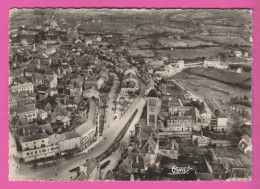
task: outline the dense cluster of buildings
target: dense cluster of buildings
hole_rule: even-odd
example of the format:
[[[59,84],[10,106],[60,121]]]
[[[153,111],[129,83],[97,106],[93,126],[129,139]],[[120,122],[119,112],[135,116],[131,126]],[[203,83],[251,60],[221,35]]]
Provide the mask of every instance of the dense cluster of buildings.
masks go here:
[[[225,179],[230,180],[249,179],[251,176],[251,170],[246,163],[237,158],[237,155],[248,157],[252,150],[251,140],[249,136],[244,136],[237,146],[240,151],[232,151],[232,143],[225,140],[217,140],[203,133],[208,131],[216,133],[227,131],[228,123],[228,119],[225,115],[225,110],[216,99],[208,99],[204,102],[196,101],[188,97],[187,92],[169,80],[166,84],[155,81],[150,77],[146,79],[147,85],[145,93],[146,104],[139,122],[136,126],[128,147],[122,156],[122,160],[115,169],[108,172],[104,180],[221,180]],[[179,170],[185,170],[184,173]],[[176,171],[172,172],[173,168]],[[206,106],[210,109],[207,110]]]
[[[215,98],[209,98],[204,101],[194,100],[187,91],[172,79],[173,75],[180,72],[190,65],[181,60],[172,63],[165,57],[161,60],[147,59],[143,60],[144,64],[140,64],[113,49],[111,44],[117,43],[111,35],[90,35],[83,31],[79,21],[74,28],[63,19],[56,21],[49,19],[35,25],[14,27],[10,28],[10,54],[9,95],[10,131],[16,143],[20,161],[38,163],[38,160],[46,162],[60,156],[68,155],[88,150],[102,138],[107,97],[113,83],[113,79],[119,80],[118,93],[115,98],[114,111],[116,116],[117,103],[121,105],[121,114],[133,99],[139,95],[141,90],[141,83],[145,83],[144,97],[146,102],[140,119],[133,132],[128,146],[121,152],[121,159],[115,169],[109,171],[105,178],[101,178],[102,165],[95,158],[91,158],[78,168],[76,180],[224,180],[249,179],[251,175],[250,166],[237,157],[251,157],[252,145],[250,136],[244,134],[235,146],[240,151],[234,151],[234,144],[228,140],[218,139],[219,134],[225,134],[230,131],[228,119],[225,107]],[[216,60],[209,59],[197,65],[219,69],[228,69],[228,65]],[[236,51],[235,56],[240,58],[240,53]]]
[[[10,29],[10,60],[9,65],[10,69],[9,82],[9,86],[10,130],[16,142],[18,151],[21,152],[20,160],[29,162],[40,159],[47,159],[58,156],[78,152],[89,148],[93,143],[97,142],[102,134],[103,125],[100,125],[101,120],[105,120],[102,113],[106,99],[101,99],[101,95],[107,94],[111,88],[113,82],[113,78],[110,73],[111,70],[119,75],[124,73],[124,79],[121,86],[121,93],[126,95],[130,92],[135,92],[141,88],[136,79],[136,73],[126,70],[129,64],[123,55],[114,53],[108,49],[109,43],[104,39],[98,35],[87,36],[77,31],[77,28],[72,28],[62,18],[60,22],[49,19],[38,23],[38,25],[14,26]]]

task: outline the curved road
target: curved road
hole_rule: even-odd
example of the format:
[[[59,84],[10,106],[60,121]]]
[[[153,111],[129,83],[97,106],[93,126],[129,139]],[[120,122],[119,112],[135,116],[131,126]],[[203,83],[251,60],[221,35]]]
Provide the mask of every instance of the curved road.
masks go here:
[[[56,180],[54,181],[69,180],[77,175],[68,171],[82,164],[88,159],[92,157],[96,157],[100,155],[109,148],[123,129],[137,108],[138,112],[142,111],[144,103],[144,94],[145,86],[140,80],[139,82],[141,86],[141,90],[139,95],[133,102],[128,109],[124,114],[119,120],[115,120],[109,128],[105,128],[103,138],[94,146],[94,150],[90,152],[87,152],[75,155],[75,156],[69,159],[62,158],[57,160],[56,165],[48,167],[39,168],[35,169],[26,167],[22,168],[24,169],[21,173],[20,177],[15,180]]]

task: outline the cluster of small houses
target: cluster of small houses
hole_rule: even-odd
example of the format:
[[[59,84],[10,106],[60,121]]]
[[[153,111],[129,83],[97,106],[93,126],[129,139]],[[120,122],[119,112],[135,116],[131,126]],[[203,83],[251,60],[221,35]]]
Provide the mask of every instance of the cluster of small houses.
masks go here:
[[[30,73],[31,82],[22,83],[16,82],[16,75],[9,75],[13,79],[10,83],[9,103],[11,116],[11,127],[13,132],[21,146],[22,150],[22,159],[26,162],[44,158],[52,157],[72,152],[76,152],[87,149],[93,142],[98,141],[99,133],[99,115],[98,111],[99,107],[99,88],[108,81],[109,75],[107,71],[103,69],[98,75],[92,73],[92,70],[88,70],[84,77],[79,75],[73,78],[68,77],[70,71],[61,75],[59,66],[57,72],[53,71],[42,74],[36,72]],[[128,96],[128,92],[134,92],[140,89],[135,70],[137,69],[129,69],[124,72],[124,77],[122,82],[121,91],[122,95]],[[36,102],[43,101],[48,97],[54,97],[57,102],[56,106],[47,103],[45,107],[41,109],[35,106]],[[71,121],[72,114],[79,119],[81,124],[74,129],[71,129]],[[45,124],[37,125],[36,120],[48,122]],[[45,85],[45,78],[51,78],[49,84]],[[127,86],[124,85],[128,82],[133,82],[135,85]],[[69,81],[67,85],[65,84],[59,87],[59,83]],[[47,88],[46,92],[39,89],[40,86]]]
[[[35,83],[26,86],[22,84],[15,85],[10,87],[9,101],[10,111],[10,128],[17,142],[18,146],[21,146],[22,154],[22,158],[25,162],[45,158],[52,157],[73,151],[79,151],[83,150],[89,146],[94,142],[98,140],[99,134],[99,115],[98,111],[99,107],[99,92],[95,89],[94,85],[90,88],[84,91],[84,97],[82,97],[82,91],[75,93],[73,89],[80,86],[74,85],[75,80],[71,79],[70,93],[69,95],[61,94],[44,94],[37,101],[35,96],[30,91],[34,91]],[[51,104],[45,99],[49,96],[51,97],[55,95],[56,104]],[[36,107],[36,102],[43,102],[44,107]],[[72,118],[79,121],[77,124],[72,125]],[[48,88],[55,90],[58,88]]]
[[[134,92],[140,89],[139,85],[136,78],[135,72],[125,70],[126,65],[129,65],[124,57],[107,50],[105,42],[103,44],[101,36],[93,37],[88,37],[82,41],[80,34],[63,42],[59,36],[65,36],[71,32],[60,28],[56,21],[50,21],[41,26],[34,28],[23,26],[19,29],[11,29],[11,49],[17,50],[10,55],[9,94],[10,120],[10,129],[22,151],[22,159],[26,162],[55,156],[83,150],[87,148],[99,138],[99,116],[100,92],[111,77],[108,69],[104,68],[107,66],[113,67],[117,73],[124,74],[121,93],[127,95],[128,92]],[[42,29],[44,31],[46,39],[37,44],[33,39],[37,36]],[[95,51],[94,54],[85,55],[82,59],[81,54],[85,52],[92,52]],[[56,101],[47,103],[47,99],[53,97]],[[21,60],[18,53],[22,53],[26,61]],[[77,124],[74,124],[72,118],[77,119]],[[39,102],[42,103],[39,108]]]
[[[153,74],[153,76],[156,80],[160,81],[163,77],[170,77],[180,72],[184,69],[187,68],[200,67],[209,68],[213,68],[223,70],[231,69],[229,65],[234,65],[238,68],[235,71],[236,72],[240,74],[243,73],[243,66],[247,66],[250,65],[251,59],[246,60],[241,62],[241,60],[223,61],[219,59],[208,57],[210,58],[208,58],[202,62],[193,62],[191,63],[183,61],[185,60],[180,60],[176,62],[170,63],[169,60],[157,60],[147,59],[145,60],[146,68],[146,69],[149,74]],[[232,68],[231,72],[232,71],[234,71]]]
[[[102,39],[100,36],[89,38],[84,42],[79,36],[74,39],[68,39],[67,43],[72,40],[75,42],[66,46],[66,42],[63,43],[57,36],[58,31],[65,35],[66,32],[57,28],[57,24],[51,22],[44,25],[51,24],[45,31],[47,39],[38,44],[33,41],[29,43],[24,43],[29,37],[34,38],[42,28],[29,28],[23,27],[19,30],[14,29],[11,33],[13,41],[11,41],[11,47],[17,50],[10,55],[9,94],[10,120],[11,130],[14,135],[16,140],[22,151],[22,159],[26,162],[70,153],[83,150],[89,147],[93,142],[98,141],[99,133],[99,116],[100,92],[111,77],[109,70],[104,67],[111,67],[119,74],[123,74],[123,78],[120,90],[122,95],[127,96],[140,90],[140,86],[137,79],[136,72],[136,68],[125,70],[130,65],[124,57],[102,48]],[[27,61],[21,61],[18,57],[21,51],[25,52]],[[79,57],[82,51],[96,52],[83,58]],[[54,98],[55,102],[48,102],[47,98]],[[16,43],[17,40],[21,40],[21,44]],[[78,121],[73,123],[73,118]]]
[[[236,157],[225,157],[216,150],[212,149],[208,150],[207,147],[211,145],[215,145],[219,147],[226,147],[233,144],[224,140],[215,140],[203,135],[202,128],[208,127],[215,132],[222,132],[227,130],[227,118],[225,115],[224,109],[216,99],[207,99],[205,103],[210,107],[210,113],[203,107],[202,102],[194,102],[185,95],[185,91],[182,91],[175,86],[169,88],[170,84],[166,87],[155,82],[150,78],[145,78],[146,84],[145,94],[146,104],[139,122],[135,127],[129,147],[126,148],[127,154],[119,164],[115,170],[110,170],[103,180],[138,180],[143,179],[149,168],[154,167],[159,168],[162,157],[166,157],[172,160],[178,160],[182,149],[180,146],[185,141],[191,141],[191,147],[184,147],[184,149],[188,148],[197,150],[191,152],[190,156],[202,151],[205,156],[205,151],[210,154],[213,160],[211,161],[205,158],[195,158],[196,161],[200,161],[200,166],[204,166],[203,171],[196,172],[197,179],[202,180],[213,180],[226,179],[230,180],[243,179],[247,180],[250,176],[250,171],[246,168],[241,163]],[[101,179],[101,169],[102,165],[95,159],[91,158],[85,164],[81,165],[75,180],[97,180]],[[237,147],[245,154],[250,155],[252,149],[251,138],[248,136],[243,136]]]
[[[11,29],[11,46],[18,51],[26,51],[23,56],[29,60],[20,62],[15,54],[10,58],[9,95],[10,119],[10,129],[22,151],[21,159],[27,162],[81,151],[87,149],[95,142],[99,140],[99,122],[100,118],[99,109],[99,94],[110,78],[109,70],[103,67],[112,67],[116,73],[123,74],[120,91],[122,95],[127,96],[140,90],[137,74],[145,81],[146,108],[144,115],[135,129],[135,140],[128,150],[128,155],[119,167],[119,175],[127,180],[135,180],[133,173],[145,173],[150,165],[159,166],[161,154],[173,160],[178,160],[180,148],[179,140],[190,140],[199,147],[205,147],[212,143],[219,145],[227,145],[218,141],[214,141],[202,134],[201,129],[207,127],[216,132],[225,132],[227,128],[227,118],[221,105],[214,99],[205,100],[211,112],[204,108],[203,102],[194,101],[185,96],[175,85],[155,83],[155,81],[160,81],[162,77],[168,77],[182,71],[185,67],[190,66],[182,61],[162,67],[152,65],[158,65],[158,61],[146,60],[147,68],[133,68],[126,70],[130,65],[122,55],[117,55],[107,48],[107,43],[99,36],[93,38],[80,35],[76,28],[62,29],[56,21],[49,21],[31,30],[23,26],[21,30]],[[100,166],[96,159],[91,159],[81,166],[76,180],[97,180],[100,176]],[[238,145],[239,149],[246,154],[252,152],[251,138],[245,135]],[[202,65],[219,69],[228,69],[228,65],[214,60],[206,60]],[[40,44],[34,45],[35,41],[28,42],[37,35],[40,30],[44,30],[46,39]],[[37,108],[36,103],[49,97],[55,97],[55,104],[47,103],[42,108]],[[211,164],[206,161],[206,165],[210,173],[216,178],[215,174],[221,165]],[[104,180],[114,180],[116,174],[111,170]],[[230,174],[234,176],[242,169],[234,167]],[[63,42],[59,35],[65,37],[67,34],[74,37]],[[75,128],[72,123],[72,117],[77,117],[79,122]],[[90,51],[93,55],[82,55]],[[166,138],[177,138],[168,142]],[[218,160],[213,150],[213,157]],[[153,78],[147,77],[153,73]],[[241,57],[238,52],[236,57]]]
[[[216,150],[212,149],[208,150],[207,147],[212,144],[216,144],[219,146],[227,146],[220,141],[213,140],[203,135],[201,128],[208,126],[210,122],[204,123],[205,118],[197,108],[193,106],[183,106],[173,97],[179,92],[175,91],[166,91],[169,93],[163,93],[163,90],[154,85],[153,80],[147,81],[146,96],[145,95],[146,103],[139,123],[135,125],[135,129],[132,135],[129,146],[125,147],[122,160],[118,165],[116,169],[108,171],[105,177],[101,179],[101,173],[102,165],[96,159],[92,158],[79,167],[75,180],[118,180],[137,180],[144,179],[148,169],[152,167],[157,169],[161,168],[161,161],[164,156],[176,162],[185,148],[189,148],[196,149],[189,155],[194,155],[199,152],[203,152],[205,156],[205,151],[212,157],[212,161],[202,157],[193,159],[198,162],[201,167],[196,173],[197,179],[202,180],[212,180],[227,179],[231,180],[242,179],[248,179],[250,175],[249,171],[241,165],[241,162],[235,158],[225,157]],[[237,146],[245,154],[252,152],[251,138],[245,135]],[[191,141],[191,147],[186,147],[182,144],[186,141]]]

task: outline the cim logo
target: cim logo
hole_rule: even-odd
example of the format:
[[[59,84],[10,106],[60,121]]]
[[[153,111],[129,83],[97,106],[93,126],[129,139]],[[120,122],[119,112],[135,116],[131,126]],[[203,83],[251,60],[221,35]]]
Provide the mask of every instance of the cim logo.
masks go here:
[[[189,167],[178,167],[175,165],[173,165],[171,171],[172,169],[172,173],[175,175],[180,174],[187,174],[189,171],[190,170],[192,169]]]

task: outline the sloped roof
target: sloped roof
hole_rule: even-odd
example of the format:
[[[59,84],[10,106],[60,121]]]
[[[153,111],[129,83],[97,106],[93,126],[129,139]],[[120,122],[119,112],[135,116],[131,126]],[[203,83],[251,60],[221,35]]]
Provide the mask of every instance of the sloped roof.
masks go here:
[[[45,111],[48,111],[52,109],[52,107],[48,102],[44,108]]]
[[[153,89],[151,89],[147,96],[148,97],[158,97],[158,96],[155,90]]]
[[[230,176],[230,178],[248,178],[249,177],[248,172],[245,168],[232,168]]]
[[[244,135],[243,137],[249,145],[250,143],[251,145],[251,139],[248,135]]]
[[[33,131],[34,130],[38,130],[38,124],[36,123],[30,123],[32,124],[23,125],[22,128],[28,131],[28,130]]]
[[[143,125],[141,125],[140,128],[139,138],[147,138],[148,139],[151,135],[153,132],[152,127]]]
[[[85,134],[88,131],[94,127],[95,127],[94,121],[96,113],[96,106],[97,106],[93,100],[91,100],[89,105],[88,120],[77,128],[76,127],[76,132],[81,136]]]
[[[79,181],[83,181],[88,180],[88,176],[84,173],[83,172],[74,180]]]
[[[58,142],[66,140],[66,137],[64,133],[62,134],[54,134],[49,136],[49,143],[52,144],[58,143]]]
[[[34,104],[30,104],[28,105],[21,106],[13,108],[12,107],[12,111],[16,112],[17,114],[29,112],[37,110],[36,109]]]
[[[16,69],[14,70],[10,70],[9,72],[10,76],[19,76],[23,74],[23,73],[20,69]]]
[[[201,117],[199,112],[197,108],[191,108],[190,110],[186,111],[184,115],[186,116],[197,117]]]
[[[104,179],[104,180],[108,180],[113,181],[115,180],[115,172],[111,170],[109,170]]]
[[[17,85],[11,87],[11,90],[15,90],[26,87],[31,86],[32,86],[34,85],[30,82],[26,82],[28,83],[25,83]]]
[[[51,127],[50,123],[47,123],[43,125],[38,125],[39,129],[43,130],[47,130],[51,135],[53,132],[52,125]]]
[[[132,168],[143,169],[144,169],[144,158],[140,155],[134,155],[132,166]]]
[[[65,135],[66,139],[70,139],[79,137],[79,134],[78,133],[74,131],[69,131],[71,132],[66,132]]]
[[[217,117],[220,118],[227,118],[226,114],[225,114],[221,112]]]
[[[36,140],[39,140],[44,138],[48,138],[48,135],[44,133],[37,133],[37,134],[25,136],[21,136],[20,139],[21,143],[28,142]]]
[[[90,158],[87,162],[82,165],[86,167],[87,167],[87,173],[90,174],[99,164],[97,160],[93,158]]]

